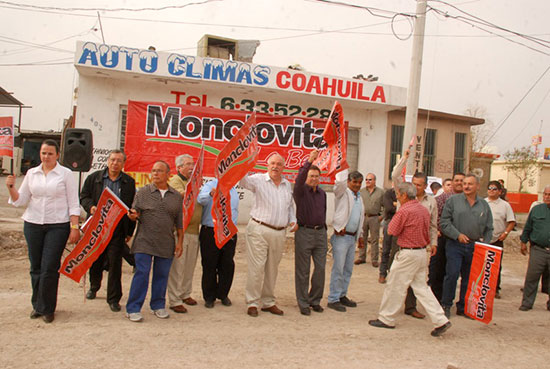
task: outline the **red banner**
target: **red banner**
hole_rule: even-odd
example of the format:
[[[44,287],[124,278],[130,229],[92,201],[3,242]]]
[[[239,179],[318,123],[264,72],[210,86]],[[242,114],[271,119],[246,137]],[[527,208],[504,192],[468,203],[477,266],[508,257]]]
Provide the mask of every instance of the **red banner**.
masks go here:
[[[13,158],[14,136],[13,117],[0,117],[0,156],[8,156]]]
[[[321,151],[318,158],[315,163],[322,171],[328,171],[327,176],[332,176],[345,169],[349,168],[347,161],[347,125],[344,119],[342,106],[336,100],[326,125],[323,134],[323,140],[327,147]]]
[[[232,215],[230,197],[230,191],[232,187],[254,167],[257,161],[258,149],[258,143],[256,119],[256,112],[251,116],[222,150],[219,154],[216,160],[216,170],[215,174],[218,179],[217,187],[213,199],[212,214],[214,225],[214,232],[216,241],[216,245],[220,248],[239,231],[232,220]]]
[[[185,232],[190,222],[193,215],[196,203],[196,200],[203,182],[203,176],[204,142],[200,149],[199,155],[194,167],[191,177],[187,183],[185,195],[183,199],[183,231]]]
[[[111,240],[114,231],[119,222],[129,209],[109,188],[105,188],[98,202],[96,211],[91,218],[86,224],[84,235],[64,261],[60,268],[60,272],[78,283],[82,277],[104,250]]]
[[[125,149],[128,157],[125,166],[125,171],[148,173],[156,160],[162,159],[172,164],[177,156],[185,152],[196,158],[199,153],[202,141],[205,142],[203,176],[208,177],[215,177],[216,157],[229,141],[243,125],[250,113],[246,111],[217,109],[209,107],[147,102],[128,101]],[[257,112],[258,161],[252,171],[264,173],[267,169],[267,158],[275,150],[286,159],[283,177],[293,182],[299,169],[320,140],[324,130],[325,120],[308,117],[304,114],[293,116],[276,116]],[[321,183],[333,183],[333,179],[323,174]]]
[[[502,252],[502,248],[491,245],[476,242],[472,262],[466,296],[465,313],[473,319],[489,324],[492,320],[493,304],[496,291]]]

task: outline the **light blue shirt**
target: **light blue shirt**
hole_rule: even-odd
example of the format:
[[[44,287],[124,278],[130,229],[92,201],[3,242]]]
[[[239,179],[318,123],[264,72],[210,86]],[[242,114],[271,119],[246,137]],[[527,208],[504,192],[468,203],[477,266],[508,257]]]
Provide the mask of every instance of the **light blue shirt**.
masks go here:
[[[213,199],[210,195],[210,192],[217,186],[218,180],[214,179],[203,185],[201,189],[197,199],[198,203],[203,206],[202,213],[201,224],[206,226],[213,227],[214,225],[211,212],[212,211]],[[235,225],[237,224],[238,215],[239,195],[234,187],[230,190],[231,208],[232,216],[232,220]]]
[[[354,203],[353,207],[351,211],[350,217],[347,224],[345,228],[346,232],[354,233],[358,231],[360,219],[361,219],[361,203],[362,199],[359,193],[354,193]]]

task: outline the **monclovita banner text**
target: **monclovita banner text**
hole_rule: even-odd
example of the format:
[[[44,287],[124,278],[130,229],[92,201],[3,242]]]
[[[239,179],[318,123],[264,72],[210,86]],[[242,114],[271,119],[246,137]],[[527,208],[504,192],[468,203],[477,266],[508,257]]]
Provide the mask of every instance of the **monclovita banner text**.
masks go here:
[[[205,144],[203,175],[207,177],[215,177],[215,164],[217,156],[247,120],[251,113],[246,111],[226,110],[207,107],[148,102],[129,101],[128,106],[125,148],[128,157],[124,169],[129,172],[150,172],[155,160],[166,160],[173,168],[176,156],[187,153],[197,159],[203,139]],[[253,170],[255,172],[265,172],[267,168],[267,159],[271,153],[277,152],[286,158],[284,177],[293,182],[301,165],[308,157],[310,152],[320,144],[326,121],[321,119],[292,116],[275,116],[258,112],[256,119],[258,146],[257,162]],[[321,179],[323,183],[333,183],[333,179],[325,174]]]

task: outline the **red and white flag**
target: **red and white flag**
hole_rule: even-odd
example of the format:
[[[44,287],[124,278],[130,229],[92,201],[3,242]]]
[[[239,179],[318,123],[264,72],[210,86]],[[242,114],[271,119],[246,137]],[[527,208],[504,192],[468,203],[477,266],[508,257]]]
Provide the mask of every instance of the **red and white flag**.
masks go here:
[[[188,226],[193,215],[197,199],[203,180],[204,147],[204,141],[203,141],[199,155],[194,167],[191,177],[187,183],[185,195],[183,199],[183,231],[185,232]]]
[[[213,199],[212,214],[214,226],[214,231],[217,247],[222,248],[228,240],[232,238],[238,231],[237,227],[232,220],[232,215],[230,203],[230,189],[253,168],[257,161],[258,147],[258,143],[256,127],[256,114],[253,113],[235,135],[220,152],[216,160],[215,169],[215,174],[218,179],[217,187]]]
[[[8,156],[13,158],[14,139],[14,135],[13,118],[11,117],[0,117],[0,156]]]
[[[120,221],[127,212],[128,208],[109,188],[105,188],[102,193],[97,205],[97,209],[91,218],[86,223],[84,235],[74,248],[64,260],[60,268],[60,272],[78,283],[81,278],[102,253],[111,240],[114,231]]]
[[[465,298],[465,314],[476,320],[489,324],[492,319],[494,297],[496,292],[502,252],[500,247],[482,243],[476,242],[469,276],[468,287]]]
[[[327,175],[331,176],[345,169],[349,168],[347,161],[347,124],[344,120],[343,108],[337,100],[334,105],[328,120],[327,120],[323,134],[323,140],[327,147],[319,152],[319,156],[314,163],[316,165],[323,171],[328,171]]]

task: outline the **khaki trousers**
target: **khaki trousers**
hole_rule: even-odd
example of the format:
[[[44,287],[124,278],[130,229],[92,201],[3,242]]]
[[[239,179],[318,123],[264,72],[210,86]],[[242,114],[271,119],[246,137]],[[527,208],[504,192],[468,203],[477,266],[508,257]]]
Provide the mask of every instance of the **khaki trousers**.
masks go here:
[[[169,303],[170,307],[178,306],[183,304],[183,300],[191,296],[192,290],[192,283],[198,255],[199,246],[198,235],[187,233],[184,234],[183,248],[183,252],[180,258],[174,257],[172,263],[169,275],[167,291]]]
[[[250,220],[247,226],[246,233],[246,244],[248,271],[245,293],[246,303],[248,307],[270,307],[275,305],[275,297],[274,292],[278,271],[278,267],[283,254],[286,237],[286,229],[277,231]]]
[[[405,300],[408,287],[412,288],[418,301],[425,309],[428,316],[435,327],[443,326],[448,320],[444,314],[443,310],[427,284],[426,277],[428,262],[428,257],[425,249],[401,249],[395,256],[388,277],[388,282],[384,292],[379,312],[379,320],[388,325],[395,326],[395,320],[401,309]]]

